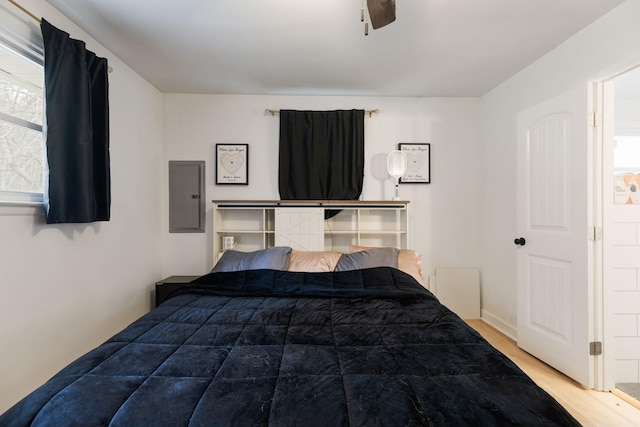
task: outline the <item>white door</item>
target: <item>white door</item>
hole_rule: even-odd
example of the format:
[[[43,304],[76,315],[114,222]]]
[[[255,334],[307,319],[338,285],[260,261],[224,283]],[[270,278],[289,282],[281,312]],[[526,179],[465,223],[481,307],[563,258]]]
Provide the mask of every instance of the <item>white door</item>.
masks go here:
[[[518,346],[584,385],[593,387],[592,360],[589,354],[590,322],[592,301],[590,294],[588,215],[589,170],[588,165],[588,93],[586,85],[518,113],[518,182],[517,235],[514,242],[517,255],[518,298],[517,339]]]

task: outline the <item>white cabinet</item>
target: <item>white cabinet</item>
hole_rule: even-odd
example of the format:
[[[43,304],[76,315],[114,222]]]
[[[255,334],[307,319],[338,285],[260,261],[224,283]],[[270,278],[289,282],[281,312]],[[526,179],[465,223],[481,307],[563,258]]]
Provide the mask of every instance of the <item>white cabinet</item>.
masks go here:
[[[227,201],[214,201],[214,257],[218,257],[222,251],[224,239],[232,237],[237,251],[252,251],[282,245],[304,250],[324,250],[342,252],[348,252],[350,245],[373,246],[391,246],[401,248],[409,248],[408,211],[409,201],[294,201],[290,200],[270,201]],[[325,221],[325,212],[340,212]]]

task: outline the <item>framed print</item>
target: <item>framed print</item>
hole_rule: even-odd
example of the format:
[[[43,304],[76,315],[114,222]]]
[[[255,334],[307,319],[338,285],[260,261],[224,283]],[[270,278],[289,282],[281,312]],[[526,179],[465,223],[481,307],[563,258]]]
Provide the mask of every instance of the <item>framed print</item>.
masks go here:
[[[430,175],[430,143],[398,143],[398,149],[403,152],[404,152],[407,158],[407,170],[404,176],[400,177],[400,183],[421,183],[426,184],[431,182]]]
[[[223,185],[248,185],[248,144],[216,144],[216,184]]]

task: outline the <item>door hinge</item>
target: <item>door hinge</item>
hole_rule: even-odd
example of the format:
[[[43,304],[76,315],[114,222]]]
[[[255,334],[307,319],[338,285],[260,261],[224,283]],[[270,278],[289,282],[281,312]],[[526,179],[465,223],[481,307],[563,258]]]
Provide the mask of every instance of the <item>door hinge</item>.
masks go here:
[[[596,355],[602,355],[602,342],[597,341],[599,342],[590,342],[589,345],[589,354],[593,356]]]
[[[592,116],[591,121],[592,119],[592,127],[597,127],[600,125],[600,121],[601,117],[600,113],[596,111],[594,111],[593,113],[592,111]]]
[[[593,226],[595,227],[590,227],[588,233],[588,239],[591,241],[597,241],[602,240],[602,229],[601,227]]]

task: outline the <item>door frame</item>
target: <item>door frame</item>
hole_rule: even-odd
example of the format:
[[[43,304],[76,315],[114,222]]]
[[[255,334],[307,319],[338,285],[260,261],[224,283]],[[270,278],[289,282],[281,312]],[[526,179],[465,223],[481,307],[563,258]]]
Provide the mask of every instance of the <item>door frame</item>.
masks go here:
[[[593,108],[596,113],[597,125],[594,129],[594,140],[599,143],[599,157],[595,166],[596,171],[597,195],[596,207],[600,220],[599,227],[606,233],[607,220],[611,220],[613,204],[606,204],[604,198],[605,188],[613,189],[613,143],[615,135],[615,79],[629,72],[638,68],[640,64],[635,64],[617,73],[592,82],[593,102]],[[607,284],[608,271],[611,267],[605,262],[605,241],[600,239],[600,252],[593,258],[599,269],[595,275],[599,282],[596,288],[601,303],[595,308],[600,310],[598,323],[601,333],[604,351],[602,362],[598,372],[601,387],[596,389],[607,391],[615,389],[616,380],[615,367],[615,331],[612,325],[614,313],[613,307],[614,291],[612,286]]]
[[[589,202],[588,222],[591,228],[589,237],[592,243],[589,247],[589,257],[591,258],[590,287],[593,298],[592,311],[591,342],[602,342],[602,354],[595,356],[593,362],[593,388],[598,391],[607,391],[611,390],[609,383],[609,366],[613,367],[613,353],[607,349],[613,343],[612,336],[613,330],[610,323],[606,321],[611,311],[607,304],[610,299],[606,297],[604,282],[603,231],[604,226],[603,181],[603,152],[605,134],[610,131],[611,121],[613,114],[612,106],[607,106],[609,91],[611,87],[605,80],[589,82],[589,91],[588,96],[590,123],[588,159],[588,174],[592,190],[588,192]]]

